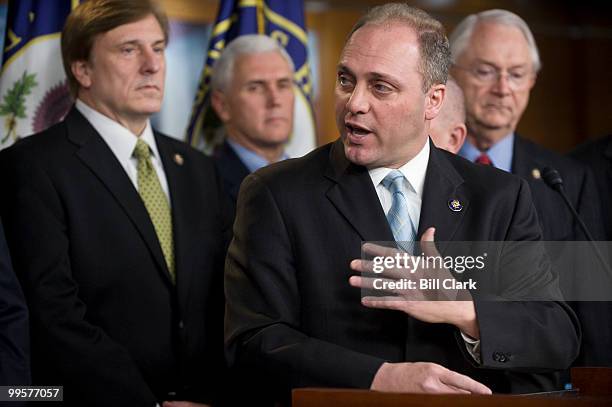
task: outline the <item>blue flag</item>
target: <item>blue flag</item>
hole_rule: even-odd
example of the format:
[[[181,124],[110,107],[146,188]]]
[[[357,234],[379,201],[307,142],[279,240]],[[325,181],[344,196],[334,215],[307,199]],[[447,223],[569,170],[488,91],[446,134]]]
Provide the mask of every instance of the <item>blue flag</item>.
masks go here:
[[[8,5],[7,26],[4,47],[3,63],[0,78],[0,149],[8,146],[20,138],[43,130],[62,119],[70,108],[72,102],[62,64],[60,44],[61,31],[69,12],[79,4],[79,0],[11,0]]]
[[[238,36],[250,34],[264,34],[276,39],[287,51],[293,61],[296,70],[294,76],[296,95],[295,104],[294,129],[285,153],[291,156],[303,155],[315,147],[316,142],[315,129],[312,108],[312,85],[307,51],[308,39],[304,22],[303,0],[221,0],[219,8],[219,12],[213,29],[204,67],[186,135],[187,141],[194,146],[206,145],[202,139],[203,133],[211,126],[210,97],[209,88],[213,65],[226,45]]]

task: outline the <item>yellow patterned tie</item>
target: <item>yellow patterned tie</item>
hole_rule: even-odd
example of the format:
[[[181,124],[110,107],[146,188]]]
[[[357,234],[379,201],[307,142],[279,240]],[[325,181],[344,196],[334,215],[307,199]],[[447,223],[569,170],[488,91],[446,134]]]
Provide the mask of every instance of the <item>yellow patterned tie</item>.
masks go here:
[[[167,198],[163,190],[151,161],[151,154],[148,144],[139,138],[133,153],[138,162],[137,167],[138,187],[139,193],[145,205],[153,224],[160,244],[173,282],[175,281],[175,274],[174,253],[171,212]]]

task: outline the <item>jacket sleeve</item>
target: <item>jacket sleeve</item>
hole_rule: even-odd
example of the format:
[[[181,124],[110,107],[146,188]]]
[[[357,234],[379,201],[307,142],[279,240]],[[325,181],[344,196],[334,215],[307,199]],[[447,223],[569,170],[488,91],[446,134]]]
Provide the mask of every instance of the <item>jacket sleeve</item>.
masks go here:
[[[504,247],[513,247],[518,249],[504,254],[506,262],[500,272],[500,289],[498,295],[474,300],[481,336],[481,367],[499,369],[529,370],[556,370],[567,369],[578,354],[580,339],[580,328],[575,314],[564,302],[559,288],[557,276],[547,260],[544,245],[540,244],[541,232],[527,183],[521,180],[514,212]],[[530,301],[533,297],[538,300]]]

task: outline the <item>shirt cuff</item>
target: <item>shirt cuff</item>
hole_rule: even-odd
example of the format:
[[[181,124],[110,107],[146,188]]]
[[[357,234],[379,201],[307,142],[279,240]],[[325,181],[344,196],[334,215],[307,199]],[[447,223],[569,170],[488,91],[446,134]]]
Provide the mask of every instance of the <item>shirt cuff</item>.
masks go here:
[[[470,355],[476,362],[476,363],[481,364],[480,345],[480,340],[475,339],[460,331],[461,336],[463,340],[467,350]]]

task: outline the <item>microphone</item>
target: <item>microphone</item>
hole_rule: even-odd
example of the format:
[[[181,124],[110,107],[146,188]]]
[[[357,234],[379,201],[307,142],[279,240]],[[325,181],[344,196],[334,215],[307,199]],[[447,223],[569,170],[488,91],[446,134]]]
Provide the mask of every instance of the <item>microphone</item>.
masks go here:
[[[564,201],[566,205],[579,225],[586,237],[588,241],[594,241],[594,239],[586,226],[573,206],[566,193],[565,192],[563,180],[561,176],[557,170],[553,168],[547,167],[542,170],[542,177],[545,183],[554,190],[560,194]]]
[[[610,269],[607,263],[604,259],[597,246],[593,243],[595,240],[582,220],[565,192],[563,180],[557,169],[546,167],[542,171],[542,178],[547,185],[560,194],[568,208],[579,225],[587,239],[591,244],[599,260],[603,265],[605,270],[609,271]]]
[[[549,167],[543,168],[542,176],[545,182],[552,188],[556,190],[563,190],[563,181],[558,171]]]

